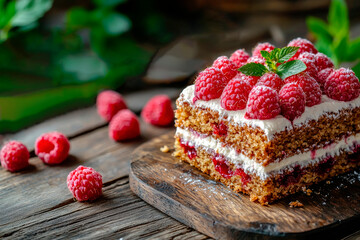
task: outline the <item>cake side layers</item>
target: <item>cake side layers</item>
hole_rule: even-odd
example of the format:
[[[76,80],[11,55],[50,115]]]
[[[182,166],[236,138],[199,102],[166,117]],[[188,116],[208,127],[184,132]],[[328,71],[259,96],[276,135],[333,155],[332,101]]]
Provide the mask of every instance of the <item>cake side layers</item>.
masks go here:
[[[294,126],[277,133],[269,140],[264,130],[257,126],[255,128],[244,123],[239,124],[225,114],[224,116],[211,108],[204,108],[198,105],[198,100],[195,105],[184,100],[185,95],[182,93],[177,102],[176,119],[175,126],[186,129],[192,129],[198,132],[206,135],[210,135],[222,142],[233,147],[238,151],[257,162],[265,165],[274,162],[279,162],[286,158],[305,152],[319,149],[332,143],[335,143],[348,136],[356,134],[360,132],[360,107],[354,107],[350,101],[347,108],[342,109],[337,113],[327,112],[325,115],[319,116],[317,120],[313,119],[306,122],[306,124]],[[240,111],[230,111],[222,110],[233,114]],[[283,119],[290,124],[287,119]],[[335,101],[334,104],[341,102]]]
[[[271,163],[265,166],[254,161],[254,160],[239,152],[230,146],[224,146],[224,144],[211,136],[201,135],[195,132],[179,128],[178,127],[175,136],[181,139],[188,146],[197,148],[200,147],[207,150],[208,152],[212,152],[224,156],[229,163],[244,170],[248,174],[254,174],[263,180],[264,180],[273,176],[281,174],[287,171],[292,170],[296,167],[302,168],[322,162],[326,158],[338,156],[344,152],[348,154],[352,154],[360,149],[360,134],[353,135],[342,139],[339,142],[330,144],[323,148],[313,151],[304,152],[284,159],[280,162],[276,163]]]
[[[241,192],[250,195],[250,201],[256,201],[264,205],[281,198],[299,191],[305,191],[307,187],[313,184],[327,179],[334,176],[353,170],[360,166],[360,152],[350,154],[343,152],[339,155],[316,164],[312,164],[302,169],[296,168],[263,180],[253,174],[247,174],[241,169],[232,164],[226,163],[224,156],[207,150],[201,147],[192,147],[182,144],[180,138],[176,136],[175,145],[175,150],[174,154],[182,160],[197,168],[204,173],[228,186],[236,192]]]

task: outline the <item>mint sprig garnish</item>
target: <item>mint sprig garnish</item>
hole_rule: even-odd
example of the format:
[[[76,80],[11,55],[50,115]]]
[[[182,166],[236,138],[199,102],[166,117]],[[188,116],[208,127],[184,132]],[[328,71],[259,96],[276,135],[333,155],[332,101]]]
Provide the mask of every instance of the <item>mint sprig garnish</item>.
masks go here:
[[[249,63],[244,65],[237,70],[241,72],[246,75],[253,76],[261,76],[268,72],[273,72],[279,75],[283,80],[288,77],[299,73],[306,70],[306,65],[302,61],[298,60],[288,61],[292,57],[295,55],[299,48],[300,47],[285,47],[280,49],[276,48],[270,52],[266,51],[262,51],[260,52],[262,56],[265,60],[265,66],[261,64],[257,63]]]

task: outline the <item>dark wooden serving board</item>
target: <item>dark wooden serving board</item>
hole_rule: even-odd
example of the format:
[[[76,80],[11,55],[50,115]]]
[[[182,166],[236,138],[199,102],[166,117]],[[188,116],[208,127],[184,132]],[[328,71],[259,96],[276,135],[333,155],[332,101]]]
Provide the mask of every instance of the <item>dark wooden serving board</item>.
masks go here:
[[[276,202],[268,206],[264,206],[250,201],[248,196],[235,193],[222,184],[211,180],[199,171],[187,164],[180,161],[172,156],[174,136],[174,131],[171,132],[144,144],[135,150],[130,168],[130,184],[132,191],[145,201],[181,222],[211,237],[219,239],[235,239],[252,237],[259,238],[283,238],[300,239],[312,237],[322,237],[327,236],[331,239],[345,236],[360,229],[360,175],[359,171],[335,178],[327,183],[322,183],[312,187],[313,193],[309,196],[299,193]],[[289,208],[289,202],[297,200],[304,204],[304,208]],[[160,152],[160,147],[168,145],[172,150],[167,153]]]

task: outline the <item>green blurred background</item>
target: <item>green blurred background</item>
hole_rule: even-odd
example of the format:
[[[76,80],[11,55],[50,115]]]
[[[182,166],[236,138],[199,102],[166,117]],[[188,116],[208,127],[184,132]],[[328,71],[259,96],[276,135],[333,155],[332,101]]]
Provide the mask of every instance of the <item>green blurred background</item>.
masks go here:
[[[282,0],[267,1],[263,0],[243,1],[228,0],[220,1],[195,0],[173,1],[151,0],[79,0],[75,1],[29,0],[0,0],[0,133],[16,131],[45,119],[70,110],[93,104],[97,93],[103,89],[109,88],[124,91],[132,91],[171,84],[183,87],[195,72],[208,63],[210,56],[224,52],[255,45],[257,41],[268,40],[278,44],[284,44],[291,37],[305,36],[317,41],[317,48],[331,57],[337,63],[359,68],[360,42],[358,37],[360,17],[360,1],[351,1],[334,0],[331,9],[329,0],[310,1]],[[185,56],[188,52],[180,50],[177,57],[190,64],[193,69],[187,68],[184,75],[176,75],[185,66],[174,62],[167,72],[173,71],[173,77],[163,77],[164,71],[160,71],[154,79],[148,74],[153,62],[169,48],[185,38],[188,41],[199,43],[195,50],[194,44],[186,45],[186,49],[203,53],[196,56]],[[242,29],[251,29],[259,32],[247,41],[242,41],[247,35],[241,35],[237,44],[229,44],[232,35],[242,33]],[[194,59],[198,59],[197,64],[191,64]],[[349,14],[345,4],[350,8]]]

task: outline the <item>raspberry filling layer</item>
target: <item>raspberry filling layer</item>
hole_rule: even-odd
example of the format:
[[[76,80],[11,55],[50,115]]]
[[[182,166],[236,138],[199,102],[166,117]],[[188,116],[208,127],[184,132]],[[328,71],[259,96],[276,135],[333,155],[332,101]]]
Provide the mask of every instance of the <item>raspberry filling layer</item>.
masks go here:
[[[189,143],[183,140],[181,140],[180,143],[180,145],[183,149],[185,154],[187,154],[187,155],[191,160],[197,156],[197,154],[196,150],[194,146],[190,146]]]

